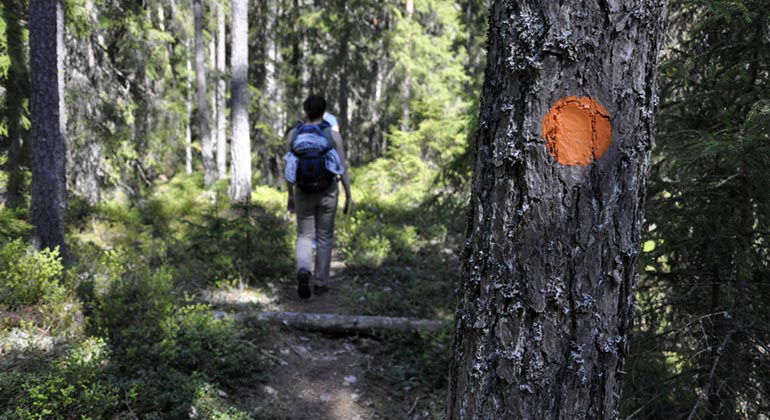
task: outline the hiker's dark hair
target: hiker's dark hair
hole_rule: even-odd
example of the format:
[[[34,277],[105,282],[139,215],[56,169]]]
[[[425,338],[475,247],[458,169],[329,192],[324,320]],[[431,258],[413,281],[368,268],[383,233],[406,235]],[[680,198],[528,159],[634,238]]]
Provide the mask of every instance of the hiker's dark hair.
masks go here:
[[[324,114],[326,110],[327,102],[322,96],[318,95],[311,95],[303,102],[303,108],[305,112],[307,119],[312,121],[313,120],[320,119]]]

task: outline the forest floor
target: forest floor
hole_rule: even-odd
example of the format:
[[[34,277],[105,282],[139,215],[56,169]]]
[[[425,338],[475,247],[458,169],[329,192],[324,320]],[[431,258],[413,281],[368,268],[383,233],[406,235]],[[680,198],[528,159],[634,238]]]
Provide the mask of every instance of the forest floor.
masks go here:
[[[137,203],[118,197],[96,206],[76,202],[71,206],[70,243],[78,262],[64,277],[61,262],[52,255],[27,252],[24,223],[19,221],[11,243],[0,242],[0,272],[11,270],[21,291],[35,283],[36,294],[19,294],[17,301],[0,299],[0,401],[0,418],[36,418],[55,411],[63,418],[192,418],[232,420],[253,419],[432,419],[443,417],[451,332],[451,291],[458,261],[453,251],[457,246],[456,226],[434,222],[461,219],[449,206],[420,207],[411,193],[390,201],[358,191],[361,201],[354,216],[340,218],[329,293],[304,300],[298,298],[293,270],[294,219],[284,209],[285,193],[264,186],[255,191],[252,206],[232,208],[217,199],[224,191],[202,191],[202,178],[178,177],[156,187],[152,195]],[[447,328],[431,333],[384,332],[376,337],[327,335],[260,323],[251,314],[269,311],[408,317],[446,321]],[[0,230],[11,227],[25,216],[0,211]],[[58,393],[61,383],[73,383],[73,393]]]
[[[395,385],[385,383],[369,374],[377,356],[367,349],[378,346],[377,340],[354,336],[345,337],[281,328],[272,339],[266,354],[274,366],[270,379],[254,390],[252,404],[258,418],[352,420],[365,419],[430,419],[437,408],[434,403],[420,402],[420,395],[404,399],[404,389],[394,389]],[[362,284],[346,275],[344,262],[335,254],[331,269],[330,288],[328,293],[305,300],[298,298],[294,282],[269,283],[269,293],[255,289],[205,292],[204,299],[223,312],[247,312],[257,307],[261,310],[316,313],[352,314],[349,296],[363,295]]]

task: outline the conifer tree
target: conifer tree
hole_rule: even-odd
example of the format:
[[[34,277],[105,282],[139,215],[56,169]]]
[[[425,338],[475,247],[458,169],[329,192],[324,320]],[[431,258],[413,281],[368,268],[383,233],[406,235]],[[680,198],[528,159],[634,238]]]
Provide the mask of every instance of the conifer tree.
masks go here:
[[[232,46],[231,51],[232,85],[232,116],[231,175],[230,196],[233,201],[240,202],[249,201],[251,192],[251,155],[248,107],[249,102],[248,81],[248,9],[247,0],[232,0]]]
[[[34,227],[32,238],[33,245],[40,249],[53,249],[58,247],[62,255],[68,255],[64,239],[64,218],[67,200],[65,167],[66,155],[66,147],[63,130],[66,125],[64,102],[64,12],[61,0],[31,0],[29,12],[30,36],[30,57],[32,81],[31,112],[34,143],[31,194],[31,221]]]
[[[645,183],[653,143],[656,61],[666,1],[642,0],[620,3],[590,4],[574,1],[495,0],[492,4],[488,45],[488,58],[476,145],[477,156],[461,278],[458,288],[448,410],[448,418],[603,419],[617,418],[622,368],[631,327]]]
[[[770,323],[770,266],[770,236],[770,45],[769,0],[740,2],[715,0],[695,3],[672,3],[669,49],[663,50],[661,68],[661,103],[658,142],[650,184],[650,199],[647,207],[644,270],[641,277],[640,316],[633,364],[626,379],[628,392],[625,413],[637,411],[640,418],[666,417],[689,418],[760,418],[770,412],[770,372],[766,349],[770,333],[763,325]],[[669,352],[676,352],[678,363],[670,362]]]
[[[225,100],[226,90],[226,83],[224,77],[226,69],[226,62],[225,58],[226,54],[225,25],[225,4],[219,1],[216,2],[217,22],[216,40],[217,40],[216,53],[216,96],[217,116],[216,123],[217,165],[219,177],[222,178],[227,175],[227,147],[226,128],[227,124]]]
[[[204,36],[203,32],[204,18],[203,6],[201,0],[193,0],[193,4],[195,32],[195,62],[196,84],[197,100],[198,110],[197,114],[199,131],[201,142],[201,148],[204,171],[204,182],[207,187],[215,183],[217,170],[214,151],[214,145],[211,133],[211,126],[206,73],[206,66]]]

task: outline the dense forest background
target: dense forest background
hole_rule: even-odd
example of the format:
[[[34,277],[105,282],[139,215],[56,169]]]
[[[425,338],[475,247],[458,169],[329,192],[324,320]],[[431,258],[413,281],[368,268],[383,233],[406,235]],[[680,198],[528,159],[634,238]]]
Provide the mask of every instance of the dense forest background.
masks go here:
[[[28,248],[32,141],[30,107],[29,0],[5,0],[0,6],[0,192],[0,418],[281,418],[282,407],[253,384],[269,382],[276,357],[268,350],[285,332],[250,322],[236,322],[214,316],[220,307],[205,298],[218,291],[249,290],[258,295],[276,294],[293,284],[293,223],[285,208],[282,162],[285,132],[301,115],[301,101],[312,92],[325,96],[338,119],[350,162],[357,211],[338,225],[338,250],[351,286],[340,298],[350,313],[420,317],[450,321],[472,172],[475,123],[485,68],[487,0],[324,0],[249,1],[249,115],[254,189],[249,203],[231,204],[227,196],[229,152],[217,151],[216,183],[204,183],[203,130],[222,148],[228,147],[231,26],[229,1],[201,0],[208,106],[201,116],[196,84],[194,2],[186,0],[131,1],[65,0],[65,89],[68,205],[66,239],[70,255]],[[659,75],[658,135],[648,187],[645,228],[636,297],[637,315],[626,366],[621,418],[767,418],[770,414],[770,162],[770,5],[767,0],[671,1]],[[384,417],[440,418],[444,409],[449,333],[362,338],[354,345],[375,358],[366,375],[389,390],[372,397]]]

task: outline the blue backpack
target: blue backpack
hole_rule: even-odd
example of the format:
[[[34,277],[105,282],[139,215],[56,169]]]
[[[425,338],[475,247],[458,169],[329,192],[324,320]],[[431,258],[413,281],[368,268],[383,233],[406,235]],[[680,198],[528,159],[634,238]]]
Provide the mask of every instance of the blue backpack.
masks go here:
[[[337,176],[326,168],[326,154],[336,147],[331,132],[331,125],[324,120],[319,124],[299,124],[295,125],[291,146],[291,152],[298,157],[296,184],[303,192],[310,193],[321,191],[330,187]]]

